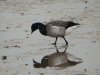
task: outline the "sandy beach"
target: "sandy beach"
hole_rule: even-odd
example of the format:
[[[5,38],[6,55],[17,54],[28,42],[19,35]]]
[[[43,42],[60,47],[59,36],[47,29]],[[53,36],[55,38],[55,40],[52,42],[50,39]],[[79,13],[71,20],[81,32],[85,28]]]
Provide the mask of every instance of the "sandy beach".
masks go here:
[[[0,75],[62,75],[100,75],[100,24],[100,0],[0,0]],[[60,69],[58,70],[51,67],[41,68],[34,68],[33,65],[33,59],[38,60],[36,61],[40,62],[42,58],[46,55],[54,53],[56,51],[55,47],[50,44],[54,42],[55,38],[50,37],[41,35],[39,31],[35,31],[31,36],[31,25],[36,22],[39,22],[46,23],[53,20],[63,20],[67,21],[72,20],[81,24],[82,25],[78,28],[72,31],[71,35],[66,36],[67,42],[68,40],[69,46],[67,52],[83,60],[83,62],[74,66],[68,67],[64,69]],[[64,51],[64,47],[60,47],[65,44],[62,38],[59,38],[57,45],[60,51]]]

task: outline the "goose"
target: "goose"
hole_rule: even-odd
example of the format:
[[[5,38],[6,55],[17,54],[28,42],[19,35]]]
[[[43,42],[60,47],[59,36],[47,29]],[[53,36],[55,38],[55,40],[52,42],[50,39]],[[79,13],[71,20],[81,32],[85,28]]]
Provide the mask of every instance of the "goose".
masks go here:
[[[68,21],[58,20],[53,20],[55,21],[51,21],[45,24],[44,24],[40,22],[33,23],[31,27],[31,35],[35,30],[39,29],[39,30],[42,35],[54,37],[56,38],[55,42],[52,44],[56,45],[58,37],[62,37],[64,40],[67,46],[68,44],[68,43],[65,37],[65,33],[67,32],[68,28],[78,25],[81,25],[78,23],[76,23],[72,21]]]

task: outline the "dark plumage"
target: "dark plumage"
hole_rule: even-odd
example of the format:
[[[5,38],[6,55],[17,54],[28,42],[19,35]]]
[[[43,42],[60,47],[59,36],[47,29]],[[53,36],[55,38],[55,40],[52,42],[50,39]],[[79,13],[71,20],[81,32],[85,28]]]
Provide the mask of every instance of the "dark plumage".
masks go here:
[[[58,37],[62,37],[65,41],[67,46],[68,44],[68,43],[65,38],[64,35],[65,37],[65,31],[69,28],[73,26],[79,25],[81,24],[70,21],[66,21],[57,20],[49,22],[45,25],[44,24],[39,22],[32,24],[31,29],[32,31],[31,32],[32,34],[35,30],[39,29],[40,33],[46,36],[56,37],[56,39],[54,44],[55,46],[58,38]]]

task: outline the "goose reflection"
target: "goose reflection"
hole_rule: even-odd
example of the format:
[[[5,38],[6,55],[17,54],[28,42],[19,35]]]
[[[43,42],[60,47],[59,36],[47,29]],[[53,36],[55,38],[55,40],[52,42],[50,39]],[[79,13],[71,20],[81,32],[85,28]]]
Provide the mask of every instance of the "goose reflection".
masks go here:
[[[59,52],[58,48],[55,46],[56,48],[56,52],[45,56],[41,59],[41,63],[38,62],[33,59],[33,66],[36,68],[42,68],[51,67],[64,68],[71,66],[73,66],[77,64],[82,62],[82,59],[76,57],[71,54],[66,52],[67,46],[64,51],[65,52]]]

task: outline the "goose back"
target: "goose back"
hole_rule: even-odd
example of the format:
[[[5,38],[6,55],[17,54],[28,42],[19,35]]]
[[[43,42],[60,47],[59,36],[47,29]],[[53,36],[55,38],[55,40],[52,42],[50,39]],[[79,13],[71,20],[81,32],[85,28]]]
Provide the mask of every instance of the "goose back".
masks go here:
[[[51,25],[55,26],[66,27],[68,23],[68,21],[55,20],[55,21],[48,22],[46,25]]]

